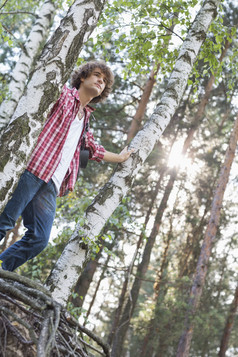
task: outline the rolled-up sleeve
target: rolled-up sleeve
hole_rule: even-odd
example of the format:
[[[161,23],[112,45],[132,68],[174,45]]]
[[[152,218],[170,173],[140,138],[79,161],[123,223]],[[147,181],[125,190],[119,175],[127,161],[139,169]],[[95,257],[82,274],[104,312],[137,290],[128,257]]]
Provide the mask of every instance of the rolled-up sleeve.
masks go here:
[[[99,162],[103,159],[105,151],[106,151],[104,147],[101,145],[97,144],[92,133],[90,129],[89,130],[86,134],[85,141],[86,148],[89,149],[89,159],[92,160]]]

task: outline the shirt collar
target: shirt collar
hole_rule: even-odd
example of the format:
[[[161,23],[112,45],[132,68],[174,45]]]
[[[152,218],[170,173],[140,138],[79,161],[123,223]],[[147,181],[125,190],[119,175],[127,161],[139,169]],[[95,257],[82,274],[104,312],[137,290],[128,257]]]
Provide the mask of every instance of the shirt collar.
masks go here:
[[[72,94],[75,98],[76,99],[79,101],[80,101],[78,91],[75,87],[73,88],[72,88],[71,92]],[[86,105],[85,109],[91,113],[91,112],[95,111],[95,108],[91,107],[90,105]]]

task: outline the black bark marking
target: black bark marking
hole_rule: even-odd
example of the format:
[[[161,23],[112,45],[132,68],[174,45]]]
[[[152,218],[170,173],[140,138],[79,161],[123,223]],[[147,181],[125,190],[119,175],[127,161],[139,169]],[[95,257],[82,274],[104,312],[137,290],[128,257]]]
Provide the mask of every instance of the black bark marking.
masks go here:
[[[94,11],[91,7],[91,9],[86,9],[84,14],[83,23],[81,26],[81,28],[80,32],[76,35],[71,44],[67,53],[65,61],[66,73],[67,71],[66,77],[68,77],[68,73],[73,67],[78,58],[79,52],[83,44],[83,40],[86,32],[87,32],[87,30],[91,32],[95,26],[91,25],[88,25],[88,20],[95,15]]]

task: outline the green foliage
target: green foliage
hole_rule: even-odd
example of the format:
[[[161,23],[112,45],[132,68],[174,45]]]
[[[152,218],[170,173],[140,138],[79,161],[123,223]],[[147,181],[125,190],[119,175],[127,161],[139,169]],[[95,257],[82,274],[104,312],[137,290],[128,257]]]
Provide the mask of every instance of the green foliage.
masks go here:
[[[77,320],[82,314],[84,317],[84,313],[85,314],[87,310],[83,309],[85,308],[75,306],[70,300],[67,305],[67,309],[73,317],[74,316]],[[78,294],[73,292],[71,295],[72,298],[74,299],[78,297]],[[80,298],[82,298],[81,296]]]
[[[221,61],[220,62],[220,58],[225,47],[227,40],[230,44],[235,41],[237,30],[237,24],[233,25],[229,23],[227,24],[223,22],[224,14],[224,9],[221,5],[219,14],[215,21],[213,21],[210,27],[209,31],[205,40],[193,69],[190,79],[188,81],[188,85],[192,86],[194,94],[196,98],[198,88],[201,80],[214,75],[217,83],[220,81],[223,75],[224,69],[228,65],[232,70],[233,81],[229,81],[227,95],[228,99],[230,96],[230,94],[234,88],[234,78],[236,75],[237,71],[235,72],[233,67],[235,66],[237,68],[236,62],[237,54],[237,45],[233,46],[233,51],[228,51],[228,55],[226,55],[225,60]]]
[[[58,236],[51,241],[48,245],[46,249],[37,256],[31,260],[30,260],[18,269],[19,273],[32,279],[36,279],[41,281],[41,283],[44,283],[50,272],[54,266],[57,260],[60,256],[68,240],[73,232],[68,228],[64,228],[61,233],[58,233]]]
[[[35,19],[35,13],[40,3],[29,0],[19,1],[7,0],[0,11],[1,22],[0,27],[0,36],[3,42],[7,42],[8,46],[13,47],[17,47],[22,45],[26,38],[26,36],[30,29]]]
[[[0,61],[1,65],[0,70],[0,78],[4,77],[2,82],[1,80],[0,93],[0,104],[3,99],[7,99],[8,84],[12,78],[11,77],[12,70],[21,52],[25,50],[24,46],[28,36],[35,21],[36,20],[39,7],[43,4],[43,0],[39,1],[25,0],[9,0],[4,2],[1,4],[0,15]],[[64,0],[57,0],[58,14],[60,16],[63,8],[65,5]]]
[[[162,74],[171,69],[177,56],[177,48],[168,50],[168,44],[173,33],[175,38],[179,38],[181,43],[183,39],[172,29],[176,25],[187,28],[190,26],[191,8],[197,4],[196,0],[187,1],[187,2],[165,0],[163,1],[131,1],[118,0],[110,2],[106,8],[100,21],[100,25],[99,34],[94,42],[95,44],[93,51],[97,52],[100,46],[103,50],[103,55],[108,61],[113,53],[121,58],[126,65],[124,72],[124,79],[132,72],[138,74],[148,72],[148,64],[155,63],[160,63]]]

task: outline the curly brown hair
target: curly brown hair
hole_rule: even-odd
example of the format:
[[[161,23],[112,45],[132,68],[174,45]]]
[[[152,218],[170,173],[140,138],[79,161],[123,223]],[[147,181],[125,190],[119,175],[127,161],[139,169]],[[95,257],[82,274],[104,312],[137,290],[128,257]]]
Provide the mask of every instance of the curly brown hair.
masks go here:
[[[72,74],[71,79],[71,85],[77,89],[79,89],[81,82],[81,78],[85,78],[89,77],[94,70],[95,68],[99,68],[105,76],[106,78],[106,85],[102,93],[98,96],[92,99],[90,103],[96,103],[104,101],[108,96],[112,89],[112,86],[114,82],[114,76],[111,70],[106,64],[104,61],[90,61],[90,62],[83,64],[76,69]]]

